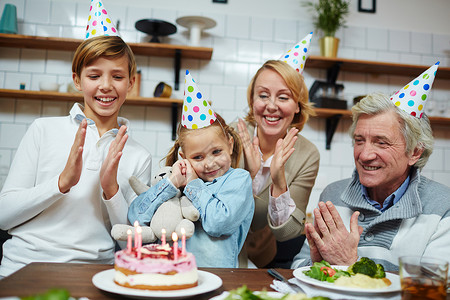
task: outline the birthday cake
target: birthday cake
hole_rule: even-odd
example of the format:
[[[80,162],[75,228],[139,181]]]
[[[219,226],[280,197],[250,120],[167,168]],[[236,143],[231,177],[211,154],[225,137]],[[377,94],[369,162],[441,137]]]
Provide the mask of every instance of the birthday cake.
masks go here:
[[[173,290],[190,288],[198,285],[198,275],[196,263],[194,255],[188,252],[182,253],[181,249],[170,247],[167,243],[163,246],[159,244],[150,244],[137,248],[122,250],[115,253],[115,273],[114,280],[116,284],[129,288],[153,290]]]

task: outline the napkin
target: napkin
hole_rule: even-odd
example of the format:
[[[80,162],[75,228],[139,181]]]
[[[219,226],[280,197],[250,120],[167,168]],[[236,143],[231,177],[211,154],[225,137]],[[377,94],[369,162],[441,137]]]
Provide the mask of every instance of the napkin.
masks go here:
[[[362,300],[366,299],[377,300],[400,300],[401,298],[400,292],[386,293],[378,294],[370,294],[364,295],[352,293],[337,292],[327,289],[307,284],[300,281],[296,278],[290,278],[289,282],[297,285],[302,288],[308,297],[312,297],[319,296],[327,297],[331,299]],[[296,293],[290,286],[283,282],[278,280],[273,280],[273,283],[269,286],[280,293]]]

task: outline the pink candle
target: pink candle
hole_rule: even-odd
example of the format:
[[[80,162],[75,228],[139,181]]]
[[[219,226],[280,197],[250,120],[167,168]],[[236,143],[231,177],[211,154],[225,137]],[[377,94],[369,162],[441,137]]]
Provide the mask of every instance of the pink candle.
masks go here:
[[[181,228],[182,240],[182,254],[183,256],[186,255],[186,240],[185,229],[183,228]]]
[[[139,242],[137,235],[137,227],[139,226],[139,222],[136,220],[134,223],[135,234],[134,241],[135,247],[137,250],[138,246],[138,242]]]
[[[173,246],[174,256],[174,260],[178,260],[178,237],[176,233],[174,231],[172,234]]]
[[[130,254],[132,251],[132,233],[131,229],[128,229],[127,232],[127,252]]]
[[[164,228],[160,231],[162,232],[161,238],[162,246],[165,246],[166,242],[166,230]]]
[[[142,228],[139,226],[137,226],[136,231],[135,243],[137,243],[137,258],[140,259],[141,259],[141,254],[142,238],[141,234],[142,232]]]

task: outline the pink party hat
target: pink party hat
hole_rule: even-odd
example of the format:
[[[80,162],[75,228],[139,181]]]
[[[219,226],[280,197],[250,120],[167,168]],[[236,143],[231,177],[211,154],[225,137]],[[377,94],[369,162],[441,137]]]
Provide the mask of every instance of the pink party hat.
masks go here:
[[[181,123],[181,125],[189,129],[194,129],[206,127],[212,124],[216,119],[215,113],[214,112],[209,104],[208,100],[204,98],[202,93],[195,82],[190,73],[189,70],[186,70],[185,80],[184,99]]]
[[[302,75],[303,71],[307,57],[307,52],[312,38],[313,32],[311,32],[307,35],[298,43],[283,55],[281,56],[279,60],[283,61],[291,66],[298,72]]]
[[[86,34],[85,39],[91,38],[97,36],[104,36],[102,35],[111,36],[119,36],[118,32],[115,25],[110,18],[110,17],[101,0],[91,0],[90,13],[89,12],[88,23],[86,29]]]
[[[390,97],[390,100],[398,107],[408,113],[416,117],[421,118],[423,114],[428,97],[429,92],[431,88],[440,62],[439,61],[434,65],[432,66],[405,86]]]

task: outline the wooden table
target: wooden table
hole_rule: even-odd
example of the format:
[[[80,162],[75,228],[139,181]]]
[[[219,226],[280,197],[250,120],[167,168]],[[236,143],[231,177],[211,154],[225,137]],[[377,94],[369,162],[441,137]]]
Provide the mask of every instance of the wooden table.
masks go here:
[[[124,296],[111,293],[100,290],[92,284],[92,277],[99,272],[113,268],[112,265],[100,264],[80,264],[58,263],[31,263],[22,269],[0,281],[0,298],[5,297],[16,296],[20,297],[38,294],[46,292],[49,288],[65,288],[70,292],[71,296],[76,298],[83,297],[87,297],[91,300],[104,299],[124,299]],[[257,291],[264,289],[271,291],[270,285],[274,279],[267,273],[267,269],[241,269],[201,268],[199,269],[216,274],[222,279],[223,284],[219,289],[205,294],[193,296],[191,299],[195,299],[204,300],[219,295],[224,291],[232,290],[245,284],[252,290]],[[287,269],[276,269],[287,278],[292,278],[293,270]],[[450,294],[447,294],[447,300],[450,300]]]
[[[92,277],[97,273],[104,270],[112,269],[112,265],[96,264],[80,264],[58,263],[31,263],[22,269],[0,281],[0,297],[17,296],[27,296],[46,292],[49,289],[54,287],[65,288],[70,292],[71,296],[76,298],[83,297],[87,297],[92,300],[101,299],[123,299],[123,296],[114,294],[100,290],[92,284]],[[223,285],[219,289],[205,294],[192,297],[194,299],[207,299],[220,294],[225,291],[237,288],[245,284],[252,290],[261,290],[265,288],[270,291],[272,290],[269,286],[273,279],[267,272],[267,269],[232,269],[210,268],[200,268],[200,270],[208,271],[217,275],[223,280]],[[291,279],[293,270],[285,269],[277,269],[284,275]]]

